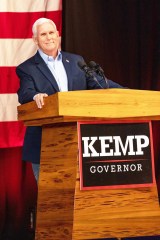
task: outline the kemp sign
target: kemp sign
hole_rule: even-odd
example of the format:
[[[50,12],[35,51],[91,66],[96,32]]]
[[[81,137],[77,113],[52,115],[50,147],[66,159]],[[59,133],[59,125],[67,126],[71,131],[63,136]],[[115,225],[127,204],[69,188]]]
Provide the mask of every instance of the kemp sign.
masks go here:
[[[86,190],[94,189],[117,188],[128,187],[126,188],[135,187],[152,186],[155,180],[154,174],[153,157],[151,122],[145,122],[82,122],[78,122],[78,127],[79,160],[80,172],[80,188]]]

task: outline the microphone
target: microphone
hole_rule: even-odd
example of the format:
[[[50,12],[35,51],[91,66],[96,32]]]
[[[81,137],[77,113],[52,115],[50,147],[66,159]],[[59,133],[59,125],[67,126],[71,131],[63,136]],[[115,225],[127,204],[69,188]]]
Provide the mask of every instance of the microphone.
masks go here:
[[[94,71],[105,80],[107,87],[108,88],[109,87],[108,82],[108,80],[104,73],[103,69],[100,67],[100,65],[93,61],[90,61],[89,63],[89,67]]]
[[[83,70],[85,73],[86,77],[91,77],[100,87],[100,88],[104,89],[103,88],[99,82],[94,74],[94,72],[89,66],[88,68],[87,64],[83,61],[84,62],[80,61],[79,60],[78,65],[82,71]]]
[[[79,60],[78,65],[80,68],[81,69],[84,71],[87,77],[93,77],[93,73],[91,69],[89,68],[85,62],[80,61]]]
[[[89,63],[89,67],[94,70],[97,74],[103,77],[104,76],[104,72],[102,68],[101,69],[100,65],[93,61],[90,61]]]

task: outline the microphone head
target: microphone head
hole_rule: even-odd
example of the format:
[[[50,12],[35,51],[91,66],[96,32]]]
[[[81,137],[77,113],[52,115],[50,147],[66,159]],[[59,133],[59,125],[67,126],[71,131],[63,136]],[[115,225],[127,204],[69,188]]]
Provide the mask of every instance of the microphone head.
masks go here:
[[[89,65],[89,67],[93,68],[97,68],[98,63],[97,65],[94,61],[90,61],[88,65]]]
[[[91,77],[93,76],[92,70],[90,69],[84,61],[80,61],[77,63],[80,68],[80,69],[84,71],[86,76]]]
[[[85,67],[87,67],[86,63],[83,61],[78,61],[78,65],[80,68],[80,69],[84,70]]]
[[[100,75],[102,75],[104,72],[102,68],[101,69],[100,65],[93,61],[89,61],[91,62],[88,64],[90,68],[94,69],[94,71],[95,71]]]

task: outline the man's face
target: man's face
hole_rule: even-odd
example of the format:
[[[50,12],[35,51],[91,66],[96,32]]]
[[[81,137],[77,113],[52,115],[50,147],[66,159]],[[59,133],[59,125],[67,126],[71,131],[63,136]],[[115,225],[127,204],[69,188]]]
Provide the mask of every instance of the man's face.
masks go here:
[[[48,55],[55,56],[56,56],[58,48],[59,48],[59,34],[58,32],[51,23],[43,23],[37,27],[37,36],[33,38],[35,42],[42,51]]]

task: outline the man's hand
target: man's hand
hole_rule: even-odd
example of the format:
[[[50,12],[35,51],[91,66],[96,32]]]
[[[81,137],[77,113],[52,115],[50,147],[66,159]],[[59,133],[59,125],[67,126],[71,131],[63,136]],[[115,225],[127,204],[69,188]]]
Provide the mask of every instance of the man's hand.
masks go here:
[[[38,108],[42,108],[44,104],[44,99],[42,98],[49,96],[45,93],[38,93],[40,94],[36,94],[33,99],[33,101],[34,99],[36,103]]]

